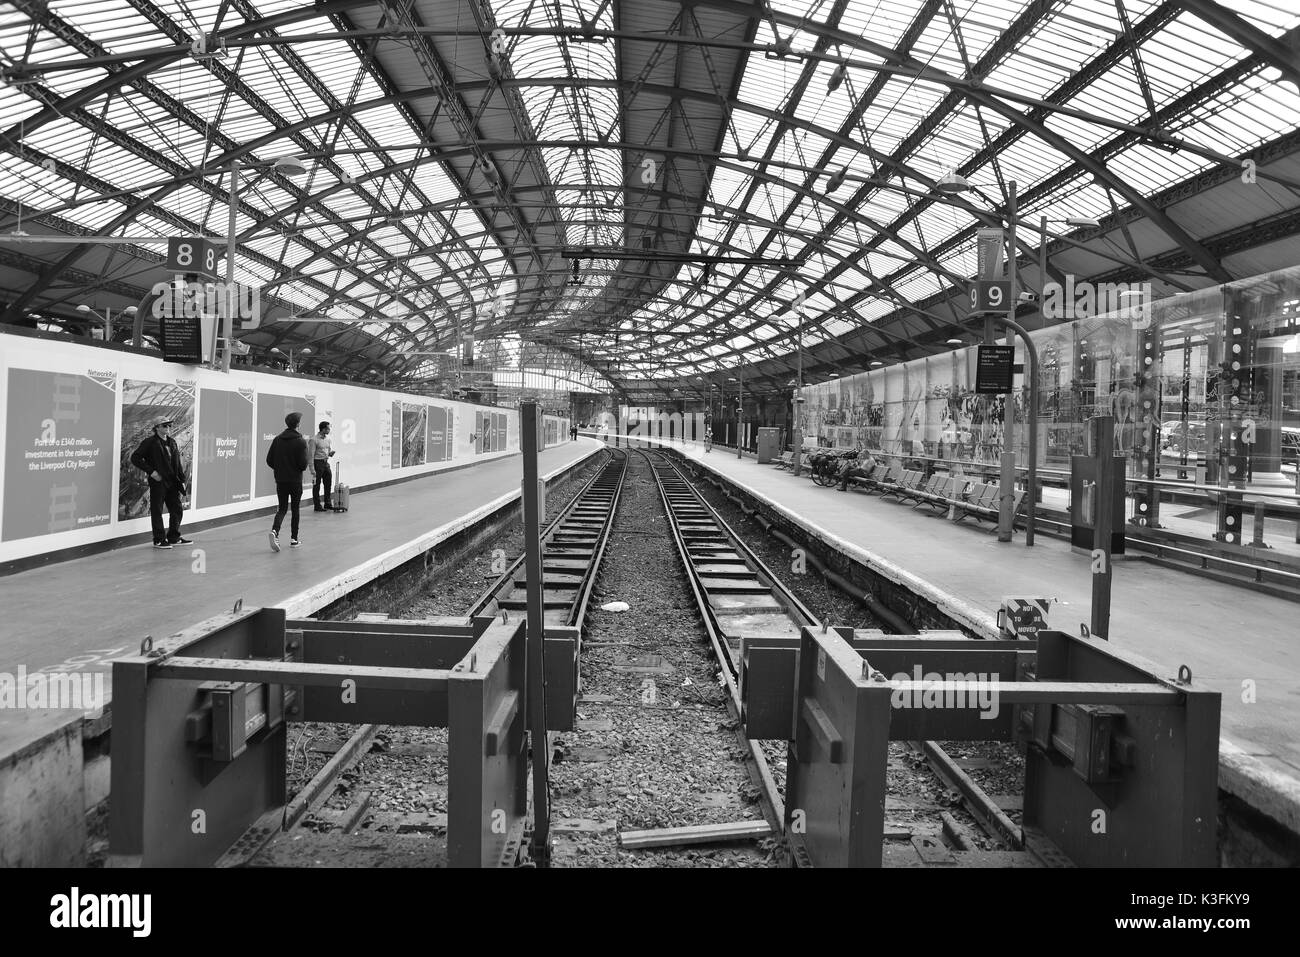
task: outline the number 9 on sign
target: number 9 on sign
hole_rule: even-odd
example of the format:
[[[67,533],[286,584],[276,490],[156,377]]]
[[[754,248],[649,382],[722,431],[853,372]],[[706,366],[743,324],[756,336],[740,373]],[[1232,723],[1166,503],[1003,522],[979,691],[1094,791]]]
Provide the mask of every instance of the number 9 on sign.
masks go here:
[[[969,289],[969,300],[972,313],[981,313],[1003,311],[1007,309],[1010,298],[1010,280],[1004,280],[978,279]]]

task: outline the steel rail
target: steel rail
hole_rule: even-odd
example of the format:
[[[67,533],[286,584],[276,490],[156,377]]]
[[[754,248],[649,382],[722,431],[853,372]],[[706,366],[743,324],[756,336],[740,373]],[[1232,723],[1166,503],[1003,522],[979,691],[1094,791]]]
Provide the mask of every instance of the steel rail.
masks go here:
[[[615,458],[606,464],[541,532],[543,566],[557,560],[585,563],[585,567],[565,566],[563,584],[558,588],[544,583],[546,607],[552,612],[558,611],[557,602],[568,598],[561,625],[581,626],[613,523],[626,474],[627,455],[618,456],[617,451]],[[502,602],[523,601],[522,592],[516,600],[510,596],[522,587],[518,577],[523,567],[524,556],[520,554],[474,603],[467,613],[471,617],[496,614],[503,610]],[[573,596],[555,597],[574,588]],[[547,613],[548,624],[560,615]],[[583,555],[587,544],[591,544],[590,555]]]

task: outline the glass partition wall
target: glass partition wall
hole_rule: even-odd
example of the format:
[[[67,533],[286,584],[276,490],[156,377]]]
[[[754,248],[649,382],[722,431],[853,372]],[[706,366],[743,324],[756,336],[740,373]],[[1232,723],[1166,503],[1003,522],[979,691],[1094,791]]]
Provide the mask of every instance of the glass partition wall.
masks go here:
[[[1295,504],[1277,493],[1296,492],[1300,442],[1300,266],[1150,302],[1134,295],[1134,304],[1031,331],[1042,364],[1039,377],[1039,463],[1047,486],[1068,469],[1071,455],[1085,453],[1088,419],[1104,413],[1115,416],[1115,453],[1125,457],[1130,480],[1230,488],[1258,493],[1280,506]],[[805,387],[799,416],[807,444],[867,448],[888,454],[931,460],[933,466],[979,471],[996,467],[1004,446],[1005,401],[1015,401],[1013,440],[1019,466],[1027,464],[1027,379],[1019,371],[1012,396],[978,396],[974,393],[976,348],[967,348]],[[1024,362],[1023,346],[1016,341],[1016,366]],[[1098,290],[1094,301],[1115,301]]]

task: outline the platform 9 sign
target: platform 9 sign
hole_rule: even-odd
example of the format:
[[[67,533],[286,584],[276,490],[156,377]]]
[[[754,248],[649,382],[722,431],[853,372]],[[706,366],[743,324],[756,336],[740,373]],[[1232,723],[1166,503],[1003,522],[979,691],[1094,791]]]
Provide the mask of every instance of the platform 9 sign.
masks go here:
[[[169,239],[166,267],[170,272],[184,274],[195,274],[217,279],[217,247],[207,240],[201,238],[185,237]]]
[[[971,312],[975,314],[1006,311],[1009,306],[1011,291],[1010,279],[977,279],[969,290],[969,300]]]

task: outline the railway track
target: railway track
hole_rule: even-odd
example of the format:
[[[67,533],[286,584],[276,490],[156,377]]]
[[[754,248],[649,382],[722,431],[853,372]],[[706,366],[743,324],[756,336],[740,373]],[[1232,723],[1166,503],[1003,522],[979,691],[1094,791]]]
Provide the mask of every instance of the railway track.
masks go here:
[[[684,566],[737,712],[740,708],[741,638],[796,638],[803,627],[823,628],[822,622],[782,583],[705,499],[667,454],[637,449],[653,468]],[[961,794],[978,826],[991,839],[1015,848],[1021,845],[1019,830],[986,792],[958,769],[955,762],[936,741],[915,742],[913,748],[933,774],[953,791]],[[771,799],[774,807],[781,807],[781,797],[773,783]],[[756,741],[746,742],[759,758],[766,754]],[[771,780],[767,760],[760,761],[765,777]]]
[[[544,591],[544,618],[547,626],[580,627],[585,616],[593,582],[604,553],[626,473],[627,457],[625,452],[615,450],[611,460],[565,507],[560,514],[541,532]],[[468,616],[495,615],[502,611],[523,613],[527,606],[526,580],[523,576],[524,555],[520,555],[469,609]]]
[[[637,450],[651,464],[674,538],[715,651],[738,706],[741,636],[798,639],[801,627],[821,625],[816,617],[774,574],[715,511],[668,457],[660,453]]]
[[[767,866],[786,849],[796,863],[913,866],[1035,866],[1117,860],[1133,846],[1080,843],[1070,807],[1054,790],[1104,785],[1072,738],[1058,730],[1079,713],[1074,701],[1118,704],[1133,736],[1104,751],[1126,770],[1139,746],[1167,777],[1200,775],[1187,803],[1204,823],[1214,785],[1209,764],[1189,769],[1181,751],[1163,746],[1169,728],[1187,730],[1214,697],[1064,632],[1042,632],[1048,651],[936,632],[900,637],[869,628],[823,626],[801,596],[828,618],[839,614],[797,575],[783,583],[785,553],[759,541],[770,567],[661,450],[616,451],[542,532],[548,730],[574,730],[602,747],[539,745],[568,767],[546,800],[566,797],[573,858],[594,852],[613,865],[695,861],[694,852],[647,858],[627,851],[759,837],[759,846],[702,861]],[[434,590],[397,616],[363,615],[356,622],[286,619],[283,609],[235,609],[118,666],[143,689],[124,721],[131,760],[114,765],[115,819],[122,861],[192,865],[511,866],[519,862],[527,827],[524,649],[522,562],[503,563],[491,585],[456,616],[481,579],[471,574],[454,595]],[[1169,830],[1147,853],[1152,861],[1209,860],[1214,847],[1201,833],[1185,834],[1150,794],[1134,791],[1110,808],[1133,833]],[[291,802],[284,804],[287,733],[298,722],[309,736],[360,725],[351,739],[314,750],[335,755]],[[1023,756],[1023,798],[1002,786],[992,802],[973,779],[985,768],[999,785],[1009,746]],[[220,829],[181,846],[167,829],[200,806],[211,806]],[[164,727],[185,727],[184,754],[161,751],[145,714]],[[578,647],[583,621],[595,631],[579,698]],[[608,549],[600,594],[629,599],[587,614]],[[902,749],[929,737],[959,742],[955,759],[929,741],[904,755]],[[969,697],[984,687],[1010,690],[1001,701]],[[192,682],[201,698],[175,693],[170,682]],[[617,847],[583,838],[617,831]],[[249,778],[213,773],[236,763]],[[993,838],[993,846],[970,835],[975,823]],[[173,760],[203,773],[176,776]],[[364,778],[352,766],[373,753]],[[959,790],[974,821],[961,820]],[[1023,812],[1023,829],[1002,810]]]
[[[738,725],[738,736],[748,751],[755,770],[756,783],[777,827],[784,827],[784,804],[762,744],[745,736],[741,719],[740,668],[741,638],[755,636],[797,638],[802,627],[819,625],[815,616],[767,567],[705,500],[666,454],[638,449],[653,472],[670,525],[670,529],[728,693],[728,710]]]
[[[651,472],[665,513],[672,544],[679,557],[725,689],[725,707],[736,728],[736,744],[744,748],[752,782],[758,789],[765,816],[778,833],[785,819],[783,798],[768,758],[780,760],[777,753],[743,734],[741,694],[741,637],[794,638],[802,627],[821,627],[820,620],[768,567],[686,478],[669,457],[651,450],[614,451],[610,460],[543,531],[544,613],[548,628],[581,627],[597,572],[610,540],[631,455],[643,457]],[[319,808],[358,759],[366,753],[380,729],[370,725],[361,727],[291,806],[294,824],[304,821],[310,808]],[[470,607],[469,616],[522,615],[527,604],[521,557],[507,566]],[[345,833],[359,827],[363,820],[384,821],[410,841],[411,816],[372,811],[369,790],[346,810],[324,816]],[[302,847],[292,861],[276,856],[273,844],[268,858],[250,863],[286,864],[300,859]],[[281,843],[301,837],[301,826]],[[981,814],[974,817],[994,837]],[[391,626],[415,623],[383,619]]]

